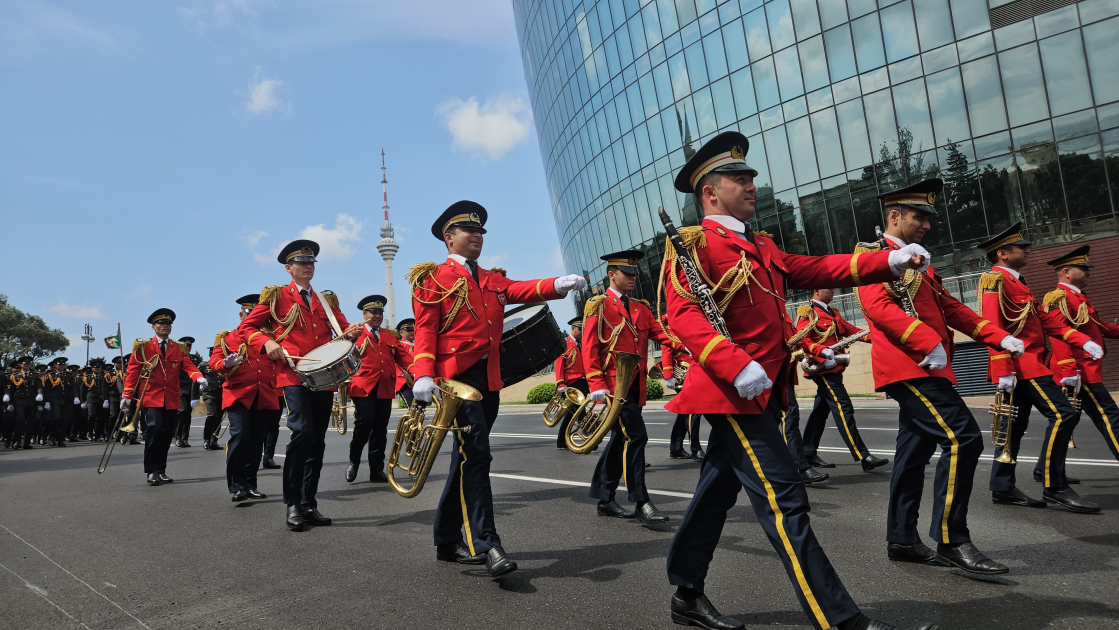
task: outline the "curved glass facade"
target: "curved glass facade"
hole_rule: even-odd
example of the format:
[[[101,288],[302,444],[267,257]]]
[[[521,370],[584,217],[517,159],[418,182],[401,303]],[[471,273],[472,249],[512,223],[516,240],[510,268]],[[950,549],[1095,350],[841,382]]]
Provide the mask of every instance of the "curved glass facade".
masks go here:
[[[759,172],[756,228],[768,231],[787,252],[815,254],[850,252],[858,240],[871,240],[883,216],[877,193],[932,176],[943,177],[947,188],[938,201],[941,217],[924,242],[946,277],[978,270],[986,261],[974,244],[1022,219],[1036,247],[1118,233],[1114,206],[1119,200],[1119,0],[1050,1],[1045,7],[1061,7],[1038,15],[1034,0],[1029,0],[861,0],[513,0],[516,22],[561,250],[568,271],[587,274],[600,291],[605,271],[599,255],[631,247],[646,250],[637,294],[654,300],[664,237],[656,211],[662,204],[679,225],[698,222],[693,197],[675,192],[671,179],[697,146],[718,132],[736,128],[751,140],[747,160]]]

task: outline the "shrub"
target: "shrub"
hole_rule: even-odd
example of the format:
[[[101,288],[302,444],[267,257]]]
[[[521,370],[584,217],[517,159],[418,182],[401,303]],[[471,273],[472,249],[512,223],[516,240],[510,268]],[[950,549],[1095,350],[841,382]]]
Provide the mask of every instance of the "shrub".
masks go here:
[[[544,383],[531,388],[527,395],[527,402],[530,404],[547,404],[555,395],[557,391],[557,387],[556,383]]]
[[[662,398],[664,394],[664,390],[663,387],[659,381],[649,378],[647,381],[647,400],[656,400]]]

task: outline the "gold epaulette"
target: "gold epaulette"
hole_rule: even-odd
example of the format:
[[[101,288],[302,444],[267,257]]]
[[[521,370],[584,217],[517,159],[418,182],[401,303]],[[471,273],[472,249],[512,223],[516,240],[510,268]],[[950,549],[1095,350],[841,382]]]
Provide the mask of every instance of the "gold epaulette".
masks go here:
[[[233,331],[224,331],[216,334],[213,344],[213,348],[217,349],[220,348],[224,349],[224,340],[227,335]]]
[[[325,290],[321,293],[328,306],[332,308],[339,308],[339,300],[336,294],[329,290]]]
[[[858,242],[855,247],[853,253],[859,253],[877,251],[881,249],[881,242]]]
[[[188,354],[192,345],[185,342],[176,342],[183,354]]]
[[[261,290],[260,295],[260,303],[269,304],[270,306],[274,306],[275,301],[283,287],[282,285],[268,285]]]
[[[592,298],[586,302],[584,309],[584,318],[594,315],[601,307],[605,299],[605,295],[599,295]]]
[[[1062,289],[1059,289],[1046,293],[1043,299],[1043,306],[1047,309],[1053,305],[1066,300],[1066,291]]]
[[[507,273],[506,269],[498,267],[490,268],[490,272],[499,274],[504,277],[507,277]]]
[[[149,339],[143,338],[139,338],[134,341],[132,349],[132,353],[136,353],[148,343]]]
[[[680,227],[679,234],[686,249],[691,250],[697,248],[706,247],[707,243],[705,234],[706,228],[699,226]],[[670,240],[666,239],[665,260],[669,261],[676,259],[676,251]]]
[[[652,306],[649,301],[639,298],[634,298],[634,300],[645,305],[647,307],[651,309],[652,309]]]
[[[978,284],[978,291],[1001,291],[1001,287],[1004,277],[1001,273],[991,272],[988,272],[981,274]]]
[[[814,307],[808,304],[799,306],[796,312],[796,316],[797,320],[799,320],[807,317],[814,313]]]
[[[410,284],[413,288],[418,287],[426,278],[434,273],[438,266],[438,263],[432,262],[426,262],[424,263],[419,263],[407,269],[405,276],[405,281]]]
[[[764,230],[757,230],[753,233],[772,239],[773,239],[773,235],[770,233]]]
[[[392,329],[388,329],[382,328],[382,332],[388,334],[392,336],[398,340],[400,339],[400,335],[399,334],[396,330]]]

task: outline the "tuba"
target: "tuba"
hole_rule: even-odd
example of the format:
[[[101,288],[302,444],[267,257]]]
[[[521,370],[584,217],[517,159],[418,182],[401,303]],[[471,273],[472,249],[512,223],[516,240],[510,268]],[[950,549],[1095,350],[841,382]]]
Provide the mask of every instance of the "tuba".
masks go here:
[[[121,434],[133,434],[138,432],[138,423],[142,408],[143,400],[150,382],[151,373],[155,363],[154,359],[150,364],[146,363],[141,364],[139,379],[141,386],[137,396],[132,402],[132,410],[121,409],[113,428],[107,440],[106,446],[97,469],[98,474],[104,473],[107,467],[116,443]]]
[[[1014,391],[1010,391],[1009,402],[1004,402],[1005,392],[1000,390],[996,392],[994,401],[989,408],[989,412],[993,417],[991,433],[992,433],[992,445],[997,448],[1001,447],[1002,451],[995,461],[1006,464],[1016,464],[1016,459],[1011,455],[1009,446],[1013,424],[1016,418],[1016,409],[1014,405]]]
[[[449,379],[435,378],[435,383],[438,390],[433,398],[434,412],[431,422],[425,425],[426,404],[416,399],[399,421],[392,448],[387,461],[388,481],[396,493],[405,498],[412,498],[420,494],[448,431],[470,432],[470,426],[462,427],[452,426],[460,406],[467,401],[480,401],[482,394],[469,385]],[[415,482],[409,489],[395,479],[396,468],[401,468]],[[407,465],[401,463],[401,457],[407,458]]]
[[[336,429],[341,436],[347,434],[348,410],[353,408],[348,395],[348,383],[342,383],[338,389],[338,395],[334,400],[331,412],[331,427]]]
[[[579,407],[585,402],[585,396],[581,391],[573,387],[568,387],[562,392],[557,392],[549,402],[543,412],[542,415],[545,425],[550,428],[556,426],[566,413],[570,413],[574,414]]]
[[[616,373],[614,395],[607,394],[607,402],[597,411],[592,408],[596,405],[588,395],[574,412],[565,437],[565,441],[569,450],[578,454],[585,454],[591,452],[614,426],[626,401],[625,397],[632,383],[642,357],[632,353],[618,351],[613,353],[616,365]]]

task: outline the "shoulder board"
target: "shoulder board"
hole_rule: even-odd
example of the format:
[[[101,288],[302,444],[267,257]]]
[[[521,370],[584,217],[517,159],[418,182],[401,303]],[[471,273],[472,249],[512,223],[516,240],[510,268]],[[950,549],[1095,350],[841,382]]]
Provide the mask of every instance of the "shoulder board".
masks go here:
[[[773,235],[770,233],[764,230],[757,230],[753,233],[772,239],[773,239]]]
[[[416,287],[422,283],[425,279],[433,273],[439,265],[434,262],[427,262],[423,263],[419,263],[411,267],[406,270],[405,279],[412,287]]]
[[[223,347],[225,337],[232,331],[224,331],[217,334],[212,345],[215,349]]]
[[[603,303],[605,299],[605,295],[599,295],[592,298],[586,302],[584,309],[584,317],[588,317],[596,313]]]
[[[399,333],[396,331],[392,329],[382,329],[382,332],[390,335],[394,338],[398,340],[400,339]]]
[[[188,344],[184,342],[176,342],[183,354],[188,354],[188,352],[190,348],[190,344]]]
[[[274,305],[275,300],[283,287],[282,285],[268,285],[261,290],[260,295],[260,303],[265,303],[270,305]]]
[[[1060,302],[1066,300],[1066,291],[1062,289],[1058,289],[1047,293],[1043,299],[1043,306],[1047,308],[1052,305]]]
[[[856,245],[853,253],[860,253],[872,251],[879,251],[881,248],[881,242],[858,242]]]
[[[141,349],[148,343],[149,339],[143,338],[139,338],[134,341],[132,351],[134,353],[138,352]]]
[[[327,290],[323,290],[322,295],[326,301],[328,306],[332,308],[339,308],[339,302],[338,298],[334,292]]]
[[[987,272],[982,274],[981,275],[978,284],[978,289],[981,291],[996,291],[1001,290],[1001,285],[1004,279],[1002,274],[995,272]]]
[[[652,306],[649,301],[639,298],[634,298],[634,301],[638,302],[645,305],[647,307],[651,310]]]
[[[690,226],[679,228],[678,232],[686,249],[693,249],[707,246],[705,232],[707,228],[700,226]],[[665,261],[671,261],[676,259],[677,253],[670,239],[666,235],[665,248]]]
[[[504,277],[507,277],[507,271],[503,268],[498,267],[490,268],[490,272],[493,273],[499,274]]]
[[[814,307],[809,304],[799,306],[796,313],[796,318],[799,320],[807,317],[814,313]]]

